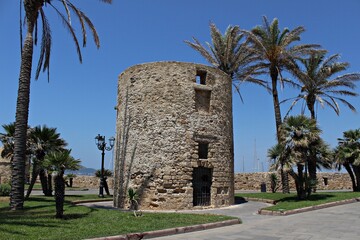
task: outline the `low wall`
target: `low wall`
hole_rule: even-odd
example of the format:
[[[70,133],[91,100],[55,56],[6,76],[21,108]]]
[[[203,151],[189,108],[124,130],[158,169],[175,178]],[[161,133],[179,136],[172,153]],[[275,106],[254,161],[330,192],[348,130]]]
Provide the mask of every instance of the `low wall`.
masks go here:
[[[79,175],[74,178],[73,179],[73,187],[77,187],[90,189],[94,189],[99,188],[100,182],[100,178],[93,176],[87,176]],[[109,177],[107,180],[107,182],[109,189],[113,189],[113,184],[114,180],[113,177]]]
[[[260,192],[261,187],[261,183],[265,182],[267,191],[271,191],[270,184],[270,180],[269,175],[270,177],[271,172],[261,172],[257,173],[235,173],[235,190],[259,190]],[[322,190],[341,190],[352,189],[351,179],[347,173],[326,173],[322,172],[317,174],[318,182],[317,189]],[[290,185],[290,189],[295,191],[295,184],[293,178],[289,175]],[[281,178],[278,174],[279,184],[281,184]],[[327,179],[327,185],[325,185],[324,177]]]
[[[6,183],[10,182],[11,174],[11,164],[9,159],[5,159],[0,157],[0,184],[5,183]],[[2,148],[1,147],[0,150],[0,154],[2,150]]]
[[[260,191],[261,187],[261,183],[265,182],[267,191],[270,191],[270,180],[269,178],[270,172],[260,172],[258,173],[235,173],[235,190],[247,190]],[[318,182],[317,189],[322,190],[341,190],[352,189],[351,179],[347,173],[317,173]],[[99,178],[92,176],[78,176],[73,179],[73,186],[78,187],[91,189],[95,189],[99,187]],[[295,186],[293,178],[289,175],[290,184],[290,188],[295,191]],[[112,189],[114,180],[112,177],[107,180],[109,188]],[[327,178],[327,185],[325,185],[324,178]],[[279,182],[280,185],[280,181],[280,176],[278,176]]]

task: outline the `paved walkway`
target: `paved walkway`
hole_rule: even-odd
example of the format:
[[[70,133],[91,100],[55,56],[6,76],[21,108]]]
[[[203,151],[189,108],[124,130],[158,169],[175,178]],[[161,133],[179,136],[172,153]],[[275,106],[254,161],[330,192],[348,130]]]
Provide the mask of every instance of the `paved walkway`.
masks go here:
[[[187,210],[177,212],[206,213],[212,213],[239,217],[243,222],[242,224],[212,229],[208,230],[155,238],[159,240],[187,240],[203,240],[214,239],[221,240],[225,239],[262,240],[333,240],[356,240],[360,238],[360,203],[354,203],[308,212],[286,216],[266,216],[257,214],[258,209],[268,205],[260,202],[248,202],[242,204],[220,209],[198,210],[193,211]],[[98,203],[87,203],[83,205],[94,207],[112,208],[112,202],[102,202]]]
[[[220,240],[226,239],[261,240],[353,240],[360,239],[360,203],[354,203],[303,213],[285,216],[267,216],[257,215],[254,211],[258,203],[252,202],[248,202],[232,209],[229,214],[227,214],[227,210],[219,210],[219,214],[225,214],[234,216],[238,216],[243,220],[243,224],[230,226],[202,231],[175,235],[152,239],[164,240],[162,239],[175,240],[179,239],[184,240],[188,239],[195,240],[215,239]]]

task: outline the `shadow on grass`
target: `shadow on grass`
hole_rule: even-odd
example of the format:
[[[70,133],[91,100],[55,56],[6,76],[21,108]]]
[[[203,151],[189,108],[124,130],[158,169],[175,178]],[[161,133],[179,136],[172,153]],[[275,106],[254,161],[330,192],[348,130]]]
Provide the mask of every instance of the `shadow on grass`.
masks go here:
[[[334,197],[333,195],[329,194],[322,194],[317,193],[315,194],[310,195],[310,197],[306,199],[298,199],[298,197],[296,196],[290,196],[282,198],[278,200],[276,200],[277,204],[279,202],[293,202],[310,201],[317,201],[329,199]]]

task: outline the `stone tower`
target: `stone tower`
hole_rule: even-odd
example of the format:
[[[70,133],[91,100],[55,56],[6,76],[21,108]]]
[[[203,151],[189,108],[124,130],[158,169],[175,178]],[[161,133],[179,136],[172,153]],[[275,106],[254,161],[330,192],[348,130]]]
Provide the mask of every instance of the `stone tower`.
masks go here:
[[[218,69],[199,64],[176,62],[156,62],[132,66],[120,74],[118,83],[117,130],[114,195],[114,206],[122,208],[127,203],[126,196],[128,186],[138,191],[139,199],[140,209],[189,209],[199,206],[217,207],[231,205],[234,200],[234,169],[233,146],[232,103],[232,83],[230,77]]]

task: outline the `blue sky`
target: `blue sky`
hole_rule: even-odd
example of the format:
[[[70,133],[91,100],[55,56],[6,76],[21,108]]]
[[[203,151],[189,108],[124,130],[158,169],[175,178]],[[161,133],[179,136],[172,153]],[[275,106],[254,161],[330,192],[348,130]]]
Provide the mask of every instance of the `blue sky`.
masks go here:
[[[167,60],[191,62],[207,64],[199,54],[182,42],[194,36],[203,43],[210,40],[209,31],[209,22],[214,22],[223,33],[228,25],[238,25],[243,29],[250,29],[262,23],[262,16],[266,15],[268,19],[279,18],[280,28],[287,27],[291,29],[301,25],[307,29],[302,36],[301,43],[319,43],[332,54],[339,53],[343,60],[352,64],[347,72],[360,72],[360,13],[360,1],[356,0],[306,0],[300,1],[278,0],[269,1],[265,0],[242,1],[238,0],[184,0],[180,1],[160,0],[129,0],[123,1],[115,0],[111,6],[98,1],[73,0],[73,2],[91,18],[99,33],[102,47],[97,50],[90,37],[86,48],[82,49],[83,57],[83,64],[79,63],[71,36],[63,27],[60,19],[51,8],[45,8],[52,30],[53,43],[49,83],[44,73],[37,82],[32,77],[29,123],[32,126],[43,124],[57,128],[63,138],[68,142],[74,156],[81,159],[84,166],[96,168],[100,168],[100,151],[95,147],[94,138],[99,133],[108,137],[115,135],[115,110],[117,90],[117,78],[120,73],[130,66],[141,63]],[[275,144],[275,123],[271,96],[261,87],[244,84],[241,89],[244,105],[235,92],[233,100],[235,155],[235,171],[240,172],[244,171],[267,170],[268,162],[266,155],[267,149]],[[2,90],[0,96],[0,125],[14,122],[20,61],[19,20],[19,1],[9,0],[0,0],[0,26],[2,33],[0,40],[0,80]],[[336,145],[336,139],[342,136],[343,131],[360,127],[360,116],[341,105],[341,116],[337,115],[329,109],[319,109],[318,116],[319,124],[323,131],[323,138],[332,146]],[[298,91],[286,87],[280,94],[280,99],[298,95]],[[112,165],[112,153],[107,151],[105,162],[106,169]],[[360,98],[347,99],[360,111]],[[34,64],[35,68],[39,49],[35,47]],[[285,104],[282,108],[283,115],[288,110]],[[299,107],[293,113],[300,113]],[[256,158],[260,162],[256,166]],[[78,24],[74,18],[73,23]]]

